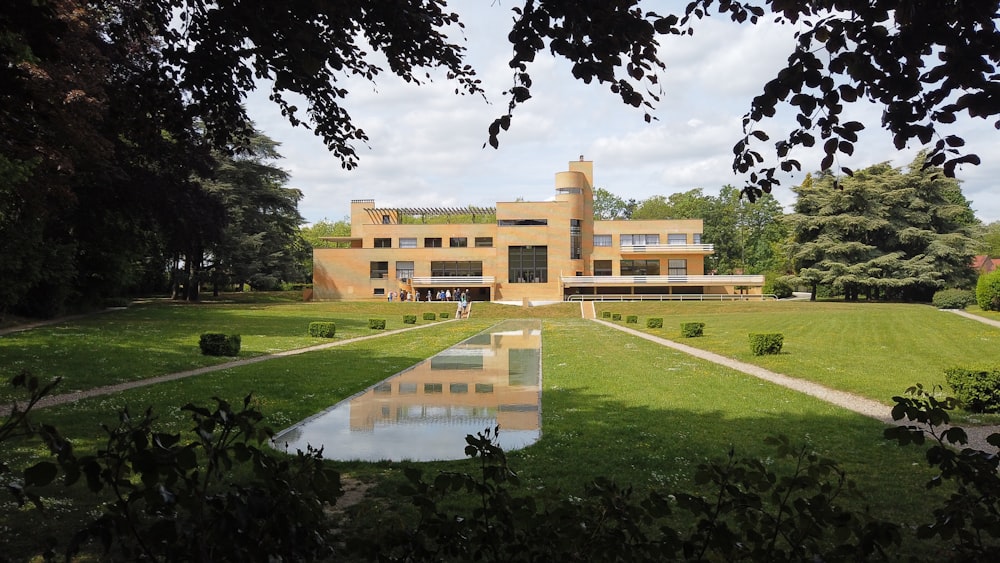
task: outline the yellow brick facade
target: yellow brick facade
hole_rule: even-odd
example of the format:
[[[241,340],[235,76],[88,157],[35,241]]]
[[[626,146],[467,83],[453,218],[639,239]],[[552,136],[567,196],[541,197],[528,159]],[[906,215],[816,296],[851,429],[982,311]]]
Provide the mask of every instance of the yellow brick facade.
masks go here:
[[[600,221],[593,220],[593,163],[583,160],[569,162],[569,170],[555,174],[555,197],[547,201],[498,202],[494,208],[379,208],[372,199],[351,201],[351,236],[327,239],[339,243],[340,248],[314,249],[313,300],[386,300],[389,294],[418,293],[421,302],[445,289],[467,291],[473,301],[533,303],[608,295],[761,293],[762,276],[705,276],[704,257],[712,253],[712,245],[701,242],[702,220]],[[461,223],[423,223],[428,217],[460,217],[466,220]]]

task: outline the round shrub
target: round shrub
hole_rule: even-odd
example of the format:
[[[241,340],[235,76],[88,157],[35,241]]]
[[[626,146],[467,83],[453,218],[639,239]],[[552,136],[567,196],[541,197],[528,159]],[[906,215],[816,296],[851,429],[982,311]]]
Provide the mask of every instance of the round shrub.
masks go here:
[[[611,317],[612,321],[620,321],[622,317],[620,313],[613,313]]]
[[[626,318],[626,323],[629,324],[637,324],[638,322],[638,316],[636,315],[628,315]]]
[[[751,350],[754,356],[780,353],[783,345],[783,334],[779,333],[749,333],[749,338]]]
[[[433,312],[424,312],[422,315],[423,320],[429,320],[431,321],[436,320],[436,314]]]
[[[938,290],[933,296],[932,301],[933,305],[940,309],[963,309],[968,306],[977,302],[975,292],[970,290],[952,289]]]
[[[205,333],[200,335],[199,347],[204,355],[219,356],[238,356],[241,345],[241,338],[239,334],[229,335],[221,333]]]
[[[1000,368],[950,368],[945,371],[946,380],[955,392],[955,396],[961,404],[963,409],[971,412],[994,413],[1000,411]]]
[[[981,275],[978,280],[976,291],[976,298],[979,308],[985,311],[1000,311],[1000,269]]]
[[[663,318],[648,318],[646,324],[646,328],[662,328],[663,324]]]
[[[336,327],[335,322],[325,321],[323,322],[310,322],[308,329],[309,335],[313,337],[332,338],[335,334]]]
[[[416,319],[417,321],[416,315],[404,315],[403,318],[403,323],[406,324],[416,324]]]
[[[793,287],[786,281],[788,276],[779,276],[776,274],[768,274],[766,278],[765,284],[762,289],[762,293],[767,294],[772,294],[781,299],[792,297],[793,293]]]
[[[701,322],[686,322],[680,324],[682,336],[690,338],[702,336],[705,323]]]
[[[368,322],[369,328],[373,330],[384,330],[386,326],[386,322],[385,319],[369,319]]]

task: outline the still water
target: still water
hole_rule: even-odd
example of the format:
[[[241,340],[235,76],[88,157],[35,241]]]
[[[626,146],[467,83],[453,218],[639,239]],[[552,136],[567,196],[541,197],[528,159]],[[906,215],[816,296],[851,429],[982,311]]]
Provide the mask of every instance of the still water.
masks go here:
[[[507,451],[524,448],[540,438],[541,349],[541,323],[537,320],[505,321],[442,352],[278,434],[274,439],[274,446],[293,452],[297,449],[305,450],[307,444],[324,448],[323,457],[336,460],[403,460],[423,461],[464,459],[465,436],[500,426],[499,443]]]

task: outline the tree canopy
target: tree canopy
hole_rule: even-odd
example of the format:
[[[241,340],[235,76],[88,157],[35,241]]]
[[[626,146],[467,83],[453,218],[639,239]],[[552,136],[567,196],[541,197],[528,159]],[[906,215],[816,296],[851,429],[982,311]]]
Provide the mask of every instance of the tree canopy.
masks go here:
[[[970,264],[976,242],[969,236],[974,224],[970,221],[969,205],[962,195],[957,181],[944,176],[939,168],[925,166],[926,155],[920,153],[905,172],[884,163],[866,168],[839,182],[831,173],[822,173],[817,177],[808,176],[803,184],[794,188],[797,198],[793,213],[787,218],[794,240],[793,259],[799,269],[794,281],[812,287],[814,299],[818,286],[826,286],[854,301],[863,295],[870,299],[910,299],[928,301],[935,290],[953,287],[969,287],[975,277]]]

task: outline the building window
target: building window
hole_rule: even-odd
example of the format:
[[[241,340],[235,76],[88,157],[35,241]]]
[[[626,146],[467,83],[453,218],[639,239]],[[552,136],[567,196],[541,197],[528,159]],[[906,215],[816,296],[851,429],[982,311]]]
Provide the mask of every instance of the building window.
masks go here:
[[[678,234],[668,234],[668,245],[683,245],[687,244],[687,235],[682,233]]]
[[[385,294],[385,288],[374,288],[373,295],[378,296],[384,296]]]
[[[687,259],[670,259],[668,262],[668,275],[687,275]]]
[[[391,238],[374,238],[374,248],[391,248]]]
[[[493,237],[475,237],[475,247],[493,247]]]
[[[451,237],[449,240],[449,247],[455,248],[456,247],[468,247],[468,242],[467,237]]]
[[[548,224],[547,219],[502,219],[497,221],[499,226],[543,226]]]
[[[436,248],[442,247],[442,238],[424,238],[424,247],[429,248],[433,247]]]
[[[582,256],[582,245],[581,222],[579,219],[570,219],[570,259],[580,259]]]
[[[388,261],[371,261],[370,264],[370,279],[379,279],[388,277]]]
[[[594,240],[593,245],[596,247],[612,247],[612,235],[608,234],[594,234]]]
[[[593,271],[595,276],[612,276],[612,260],[594,260]]]
[[[547,283],[547,246],[510,246],[508,250],[508,277],[510,283]]]
[[[431,261],[431,276],[436,277],[481,277],[483,274],[482,261]]]
[[[700,233],[693,233],[692,236],[692,240],[693,238],[692,244],[702,244],[701,240],[702,234]]]
[[[656,245],[660,243],[659,236],[658,234],[622,234],[620,237],[620,246],[639,246]]]
[[[399,248],[417,248],[417,238],[399,238]]]
[[[390,224],[390,215],[386,214],[383,214],[382,217],[382,224]]]
[[[645,276],[660,275],[660,269],[659,260],[622,260],[620,265],[622,276]]]
[[[397,279],[405,280],[413,277],[414,269],[414,262],[410,261],[396,261],[396,275]]]

